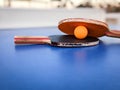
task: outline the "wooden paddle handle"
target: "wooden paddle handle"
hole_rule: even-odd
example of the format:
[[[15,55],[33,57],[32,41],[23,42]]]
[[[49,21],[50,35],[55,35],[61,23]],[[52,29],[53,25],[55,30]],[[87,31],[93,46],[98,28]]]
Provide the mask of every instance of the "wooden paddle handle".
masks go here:
[[[15,36],[14,39],[14,43],[17,44],[50,44],[51,42],[49,37],[43,36]]]
[[[120,38],[120,31],[116,30],[109,30],[111,31],[107,31],[106,34],[105,32],[106,36],[113,37]]]

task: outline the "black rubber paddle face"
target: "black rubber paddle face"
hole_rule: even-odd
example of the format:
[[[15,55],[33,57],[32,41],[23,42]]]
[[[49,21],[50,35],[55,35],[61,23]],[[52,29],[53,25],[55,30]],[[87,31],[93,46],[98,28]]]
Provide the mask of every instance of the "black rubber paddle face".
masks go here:
[[[99,39],[98,39],[94,37],[88,37],[84,39],[81,39],[81,40],[74,37],[74,35],[54,35],[49,37],[51,41],[51,45],[55,46],[66,47],[75,47],[88,46],[93,46],[99,44]]]

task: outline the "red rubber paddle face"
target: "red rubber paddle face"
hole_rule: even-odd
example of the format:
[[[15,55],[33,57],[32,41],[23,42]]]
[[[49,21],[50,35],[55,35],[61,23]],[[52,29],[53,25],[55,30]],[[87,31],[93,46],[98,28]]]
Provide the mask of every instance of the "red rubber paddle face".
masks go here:
[[[76,18],[70,18],[62,20],[61,20],[58,25],[59,30],[60,30],[65,33],[70,35],[74,35],[74,29],[78,26],[85,26],[88,30],[88,36],[96,37],[100,37],[105,35],[106,31],[110,30],[109,29],[107,24],[103,22],[95,20],[90,19]]]

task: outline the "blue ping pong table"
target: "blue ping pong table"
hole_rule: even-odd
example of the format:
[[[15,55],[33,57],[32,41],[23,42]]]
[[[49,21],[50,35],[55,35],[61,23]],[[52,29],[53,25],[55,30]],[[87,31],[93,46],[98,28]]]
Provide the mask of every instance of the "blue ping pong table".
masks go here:
[[[5,29],[0,29],[0,90],[120,90],[120,38],[113,38],[104,36],[99,38],[100,40],[100,44],[95,46],[90,47],[68,48],[56,47],[48,45],[15,45],[14,42],[14,36],[17,35],[26,35],[39,36],[60,35],[64,34],[57,29],[57,27],[39,27],[37,28],[27,28]],[[120,27],[114,27],[114,26],[110,28],[115,28],[115,29],[120,28]]]

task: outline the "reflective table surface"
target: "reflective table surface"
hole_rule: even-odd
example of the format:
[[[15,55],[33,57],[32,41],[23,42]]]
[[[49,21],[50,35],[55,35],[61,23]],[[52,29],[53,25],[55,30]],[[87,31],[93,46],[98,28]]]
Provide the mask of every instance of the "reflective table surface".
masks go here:
[[[69,48],[55,47],[48,45],[15,45],[14,42],[14,36],[17,35],[30,35],[41,36],[58,35],[64,34],[57,29],[57,27],[41,27],[39,28],[30,28],[8,29],[0,29],[0,90],[120,90],[120,38],[114,38],[103,36],[105,37],[100,37],[100,44],[95,46],[89,47]],[[119,28],[117,27],[110,27],[113,28]]]

